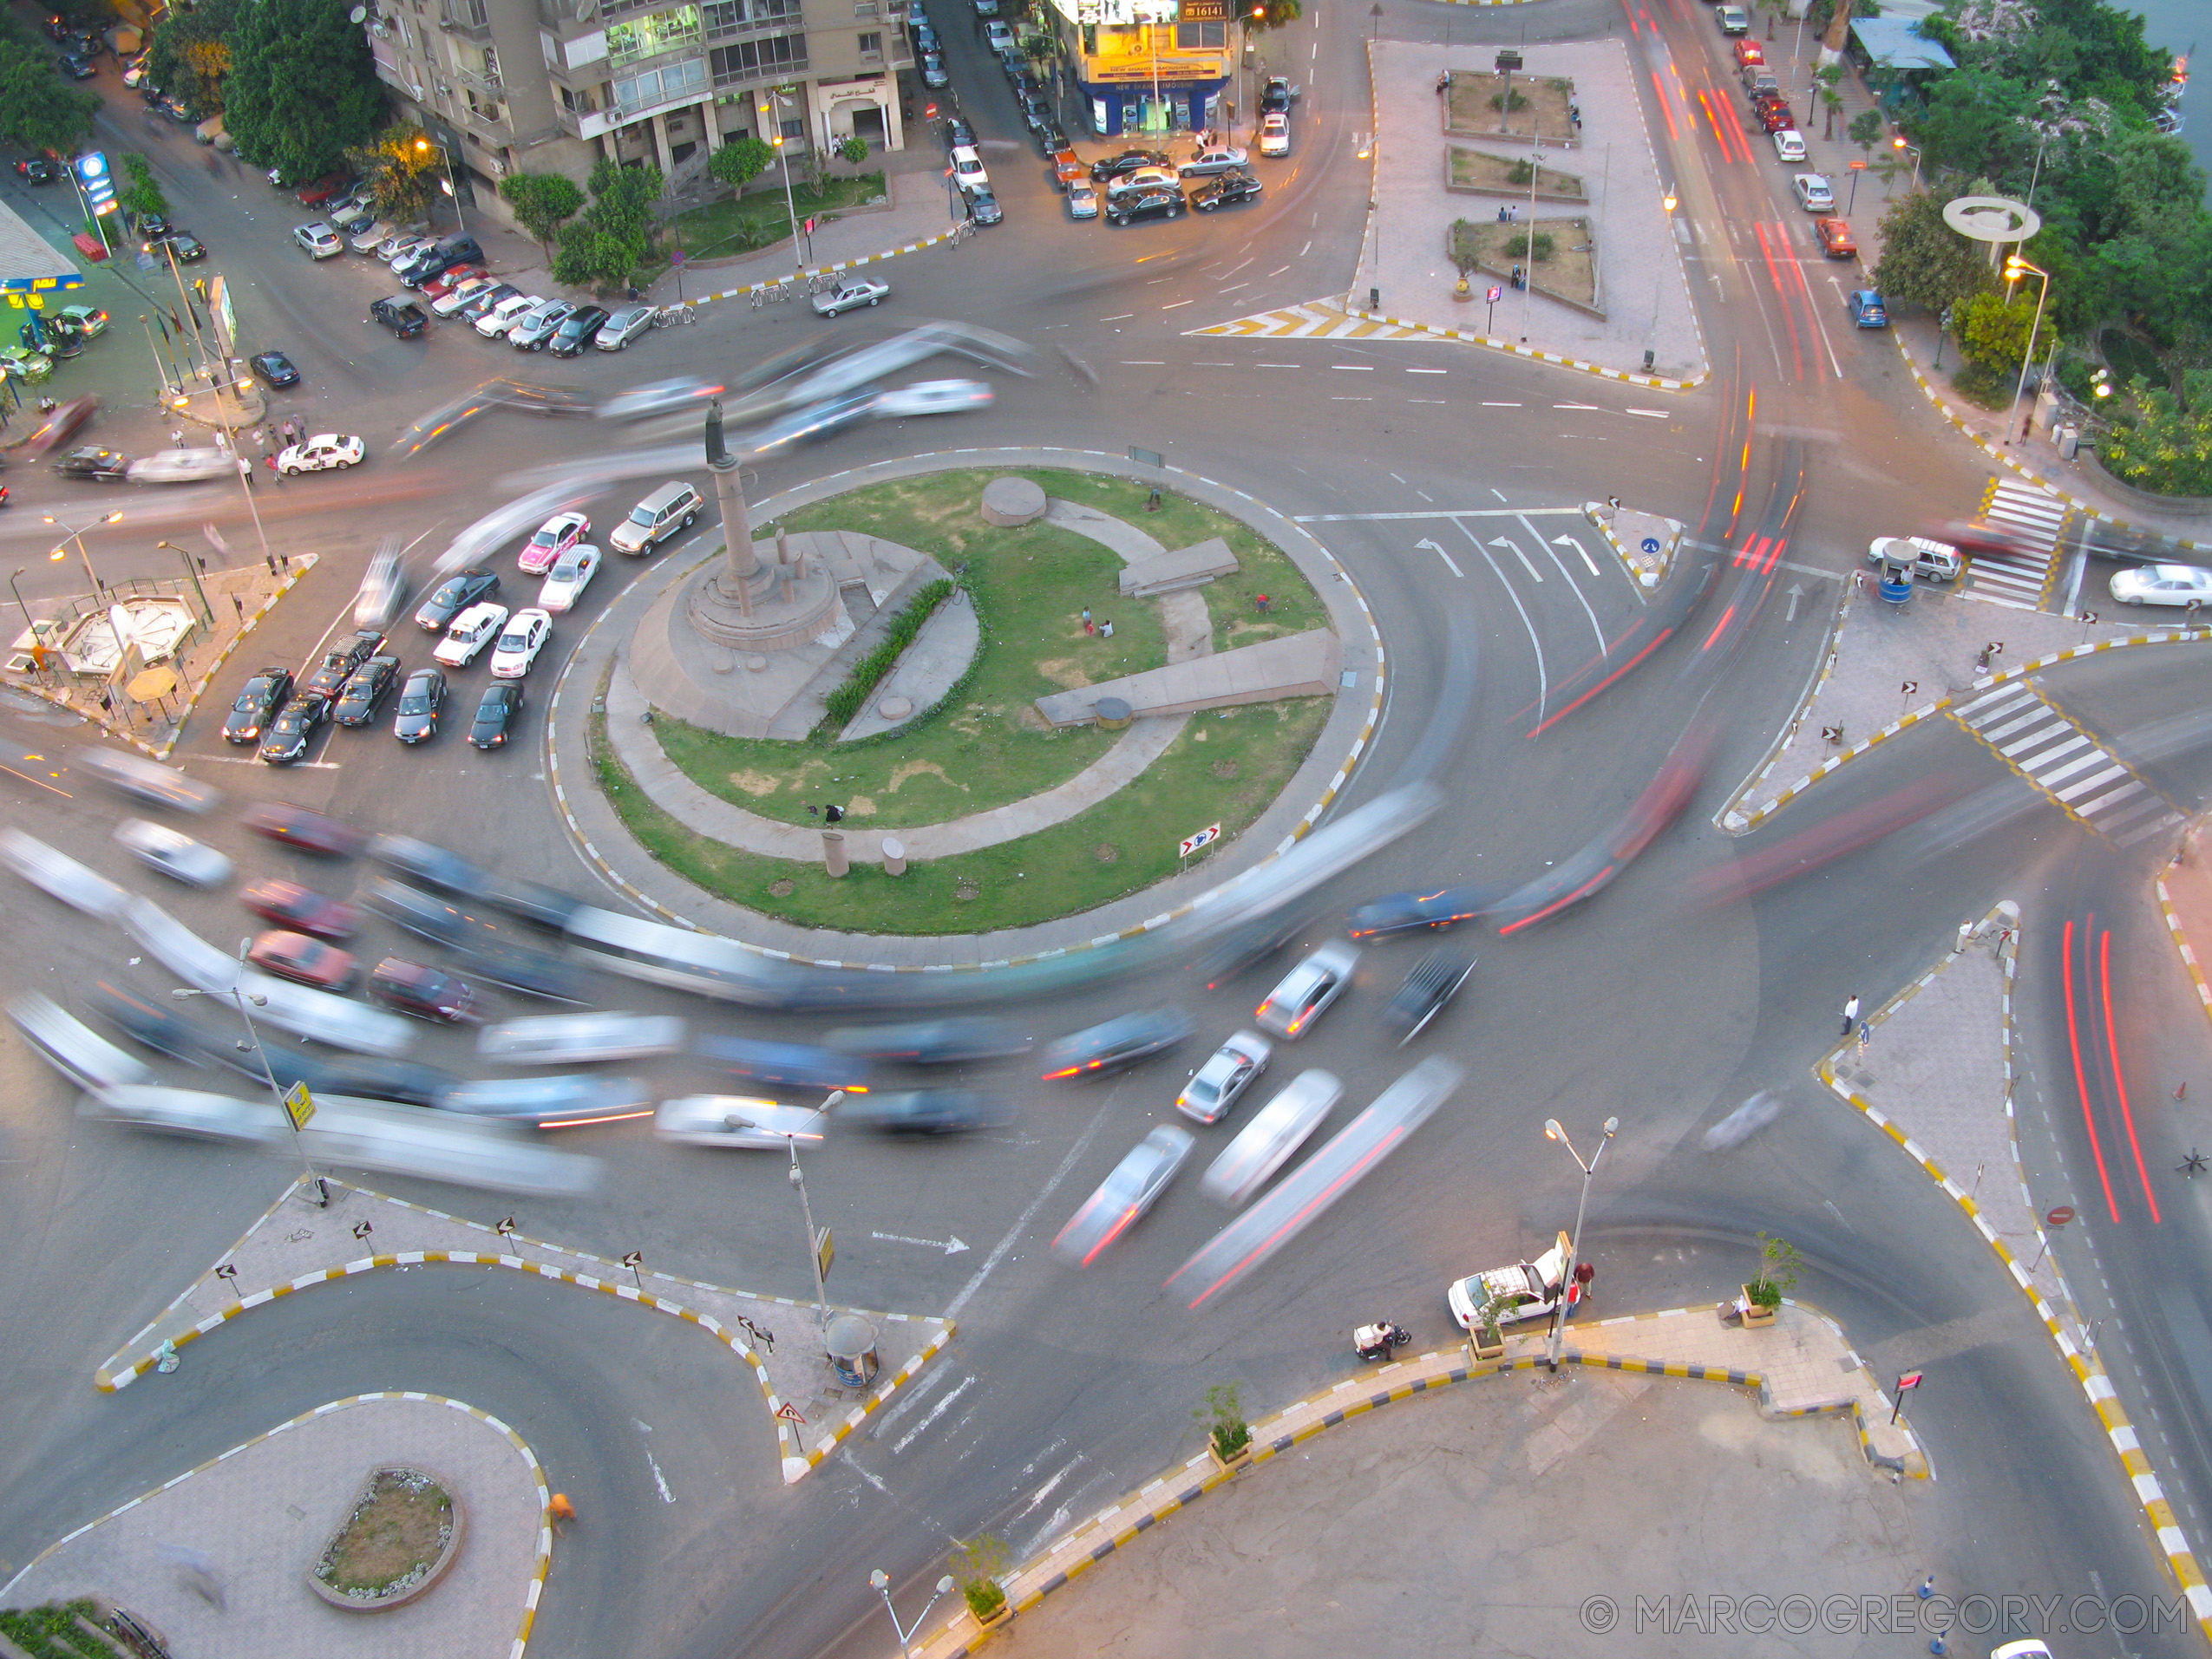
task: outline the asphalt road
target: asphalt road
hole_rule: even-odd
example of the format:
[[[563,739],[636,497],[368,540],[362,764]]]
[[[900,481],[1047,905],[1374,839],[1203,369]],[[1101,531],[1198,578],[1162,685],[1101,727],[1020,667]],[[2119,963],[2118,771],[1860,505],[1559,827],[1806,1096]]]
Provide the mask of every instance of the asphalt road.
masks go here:
[[[2115,859],[2040,801],[1963,846],[1869,846],[1747,902],[1695,908],[1694,877],[1921,778],[1961,771],[2001,787],[2004,769],[1961,733],[1934,727],[1867,758],[1738,849],[1709,825],[1815,669],[1835,581],[1873,536],[1971,510],[1988,473],[1927,407],[1884,338],[1829,334],[1744,227],[1798,216],[1783,178],[1646,113],[1682,190],[1713,381],[1673,397],[1438,344],[1185,339],[1180,328],[1342,291],[1361,236],[1366,100],[1359,16],[1311,18],[1266,45],[1304,87],[1293,150],[1256,208],[1121,229],[1067,223],[998,75],[955,29],[947,52],[1008,218],[963,245],[892,263],[883,327],[927,316],[975,317],[1043,347],[1045,366],[975,416],[870,427],[760,468],[756,500],[835,467],[952,446],[1145,447],[1302,516],[1357,576],[1391,643],[1391,708],[1346,804],[1369,798],[1441,726],[1448,811],[1317,898],[1310,944],[1358,897],[1448,879],[1529,880],[1615,822],[1700,709],[1717,739],[1704,790],[1676,826],[1596,902],[1532,932],[1481,939],[1476,978],[1415,1052],[1390,1049],[1373,1017],[1418,944],[1371,950],[1351,993],[1275,1069],[1325,1067],[1364,1104],[1419,1051],[1458,1057],[1469,1080],[1420,1141],[1203,1317],[1159,1289],[1218,1223],[1189,1182],[1088,1272],[1057,1267],[1043,1245],[1268,983],[1106,988],[1019,1010],[1042,1037],[1170,996],[1197,1015],[1202,1037],[1129,1076],[1065,1091],[978,1068],[1019,1107],[1013,1131],[939,1147],[834,1140],[809,1156],[809,1196],[840,1240],[833,1295],[860,1306],[959,1313],[963,1336],[881,1426],[787,1492],[749,1383],[697,1332],[503,1275],[388,1275],[288,1301],[190,1349],[182,1371],[97,1397],[91,1368],[227,1245],[286,1180],[281,1164],[82,1124],[58,1082],[13,1042],[0,1048],[0,1177],[23,1252],[0,1298],[0,1395],[39,1405],[0,1455],[0,1560],[19,1564],[66,1528],[321,1398],[389,1385],[455,1394],[514,1424],[586,1518],[563,1547],[533,1646],[551,1655],[882,1652],[867,1570],[927,1583],[950,1538],[991,1528],[1023,1550],[1196,1443],[1186,1414],[1212,1382],[1237,1378],[1262,1402],[1348,1375],[1345,1332],[1381,1312],[1442,1339],[1446,1280],[1541,1245],[1573,1218],[1576,1171],[1540,1130],[1555,1114],[1578,1136],[1620,1115],[1587,1228],[1602,1309],[1716,1299],[1744,1276],[1760,1229],[1792,1238],[1811,1264],[1801,1293],[1844,1320],[1863,1353],[1933,1372],[1915,1411],[1939,1470],[1989,1515],[1982,1590],[2160,1587],[2117,1466],[2018,1293],[1923,1176],[1807,1079],[1846,993],[1902,983],[1998,898],[2024,898],[2037,950],[2066,914],[2109,921],[2124,988],[2160,1009],[2161,942],[2139,897],[2150,855]],[[290,245],[292,206],[242,168],[140,121],[131,101],[114,140],[148,148],[190,226],[246,289],[249,346],[281,345],[308,376],[298,403],[378,447],[368,467],[261,491],[287,545],[330,555],[272,616],[189,728],[179,760],[244,799],[281,798],[425,838],[609,903],[559,827],[535,738],[485,757],[447,734],[418,752],[374,729],[319,738],[311,766],[273,774],[219,742],[219,708],[261,661],[305,662],[344,613],[375,539],[399,533],[415,574],[520,470],[603,443],[596,428],[494,415],[404,464],[383,447],[418,412],[514,358],[449,326],[402,343],[362,321],[382,283],[357,258],[313,266]],[[537,1235],[776,1294],[807,1293],[794,1204],[776,1161],[665,1147],[632,1123],[578,1134],[607,1166],[592,1198],[522,1206]],[[1724,629],[1672,640],[1613,691],[1562,715],[1557,697],[1643,611],[1580,522],[1536,513],[1612,494],[1687,521],[1744,606]],[[2193,1243],[2194,1206],[2162,1192],[2163,1221],[2086,1219],[2119,1316],[2146,1362],[2122,1389],[2180,1419],[2174,1473],[2194,1496],[2206,1479],[2207,1413],[2187,1316],[2164,1291]],[[63,759],[78,732],[11,705],[0,714],[7,818],[146,891],[107,838],[117,809]],[[724,373],[854,318],[724,304],[612,360],[527,362],[531,377],[603,390],[686,369]],[[98,978],[165,990],[133,947],[8,882],[0,989],[71,996]],[[1619,30],[1620,13],[1571,0],[1499,17],[1392,0],[1380,28],[1466,45]],[[2129,730],[2176,696],[2176,670],[2148,651],[2082,666],[2085,716]],[[1629,41],[1728,89],[1705,9],[1680,0]],[[744,1035],[803,1035],[808,1026],[620,985],[603,999]],[[249,875],[286,870],[343,895],[359,875],[252,842],[221,817],[206,832]],[[1702,1129],[1760,1087],[1782,1088],[1792,1109],[1737,1154],[1705,1154]],[[2177,1016],[2122,1028],[2160,1082],[2203,1045]],[[86,492],[26,476],[0,539],[43,552],[37,515]],[[161,900],[219,944],[245,930],[232,898],[164,886]],[[242,504],[213,497],[143,509],[251,537]],[[2064,1010],[2031,1008],[2039,1081],[2059,1076]],[[513,1205],[396,1179],[389,1190],[484,1219]],[[1750,585],[1729,555],[1757,534],[1785,539],[1770,581]],[[114,580],[167,560],[121,535],[94,555]],[[1463,707],[1437,700],[1455,646],[1478,669]],[[465,1039],[425,1032],[421,1057],[473,1069]],[[2079,1196],[2083,1155],[2056,1103],[2048,1113]],[[2135,1096],[2138,1133],[2169,1133],[2150,1082]],[[2193,804],[2202,763],[2184,754],[2165,787]],[[650,1074],[664,1094],[710,1081],[675,1064]],[[481,665],[455,676],[463,715],[484,683]],[[372,926],[363,952],[416,949]]]

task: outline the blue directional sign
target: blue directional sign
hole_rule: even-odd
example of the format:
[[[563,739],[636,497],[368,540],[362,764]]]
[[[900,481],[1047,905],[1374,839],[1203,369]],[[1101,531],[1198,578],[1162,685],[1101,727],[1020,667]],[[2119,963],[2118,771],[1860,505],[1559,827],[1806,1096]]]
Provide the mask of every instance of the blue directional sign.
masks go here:
[[[95,215],[104,215],[116,211],[115,187],[105,153],[89,152],[77,158],[74,164],[75,171]]]
[[[1647,537],[1641,541],[1640,546],[1643,552],[1647,555],[1657,555],[1660,550],[1660,543],[1656,538]]]

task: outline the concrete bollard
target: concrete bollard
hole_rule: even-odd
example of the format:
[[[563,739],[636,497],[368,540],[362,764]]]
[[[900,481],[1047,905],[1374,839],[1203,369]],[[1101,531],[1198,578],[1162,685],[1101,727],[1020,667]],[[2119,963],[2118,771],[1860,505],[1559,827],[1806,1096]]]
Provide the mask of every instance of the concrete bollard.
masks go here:
[[[892,877],[902,876],[906,871],[906,861],[902,844],[897,838],[887,836],[880,844],[884,872]]]
[[[834,830],[825,830],[821,833],[828,875],[834,878],[842,878],[849,872],[849,862],[845,850],[843,833]]]

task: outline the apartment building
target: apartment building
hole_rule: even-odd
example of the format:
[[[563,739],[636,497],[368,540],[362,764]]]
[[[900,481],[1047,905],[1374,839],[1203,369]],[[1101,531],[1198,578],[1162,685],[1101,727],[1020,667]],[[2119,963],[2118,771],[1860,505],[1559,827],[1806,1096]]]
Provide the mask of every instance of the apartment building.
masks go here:
[[[512,172],[555,172],[582,181],[602,156],[657,164],[675,186],[688,180],[724,142],[756,134],[824,152],[855,134],[880,148],[904,148],[905,123],[900,71],[913,68],[903,0],[716,0],[670,6],[664,0],[370,0],[364,24],[376,71],[401,107],[445,147],[468,199],[507,217],[495,186]]]
[[[1092,131],[1107,135],[1162,134],[1227,125],[1227,92],[1234,69],[1230,0],[1051,0],[1055,25]]]

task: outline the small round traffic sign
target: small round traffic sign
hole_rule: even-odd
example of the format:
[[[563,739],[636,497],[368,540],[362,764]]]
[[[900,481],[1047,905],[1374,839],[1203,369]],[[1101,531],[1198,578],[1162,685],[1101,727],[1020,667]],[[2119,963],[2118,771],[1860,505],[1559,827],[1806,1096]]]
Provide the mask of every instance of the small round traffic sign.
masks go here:
[[[1660,544],[1657,538],[1646,537],[1640,543],[1641,551],[1647,555],[1655,555],[1660,552]]]
[[[2052,1208],[2048,1212],[2045,1218],[2047,1225],[2054,1228],[2063,1227],[2075,1218],[2076,1212],[2072,1207],[2062,1205]]]

